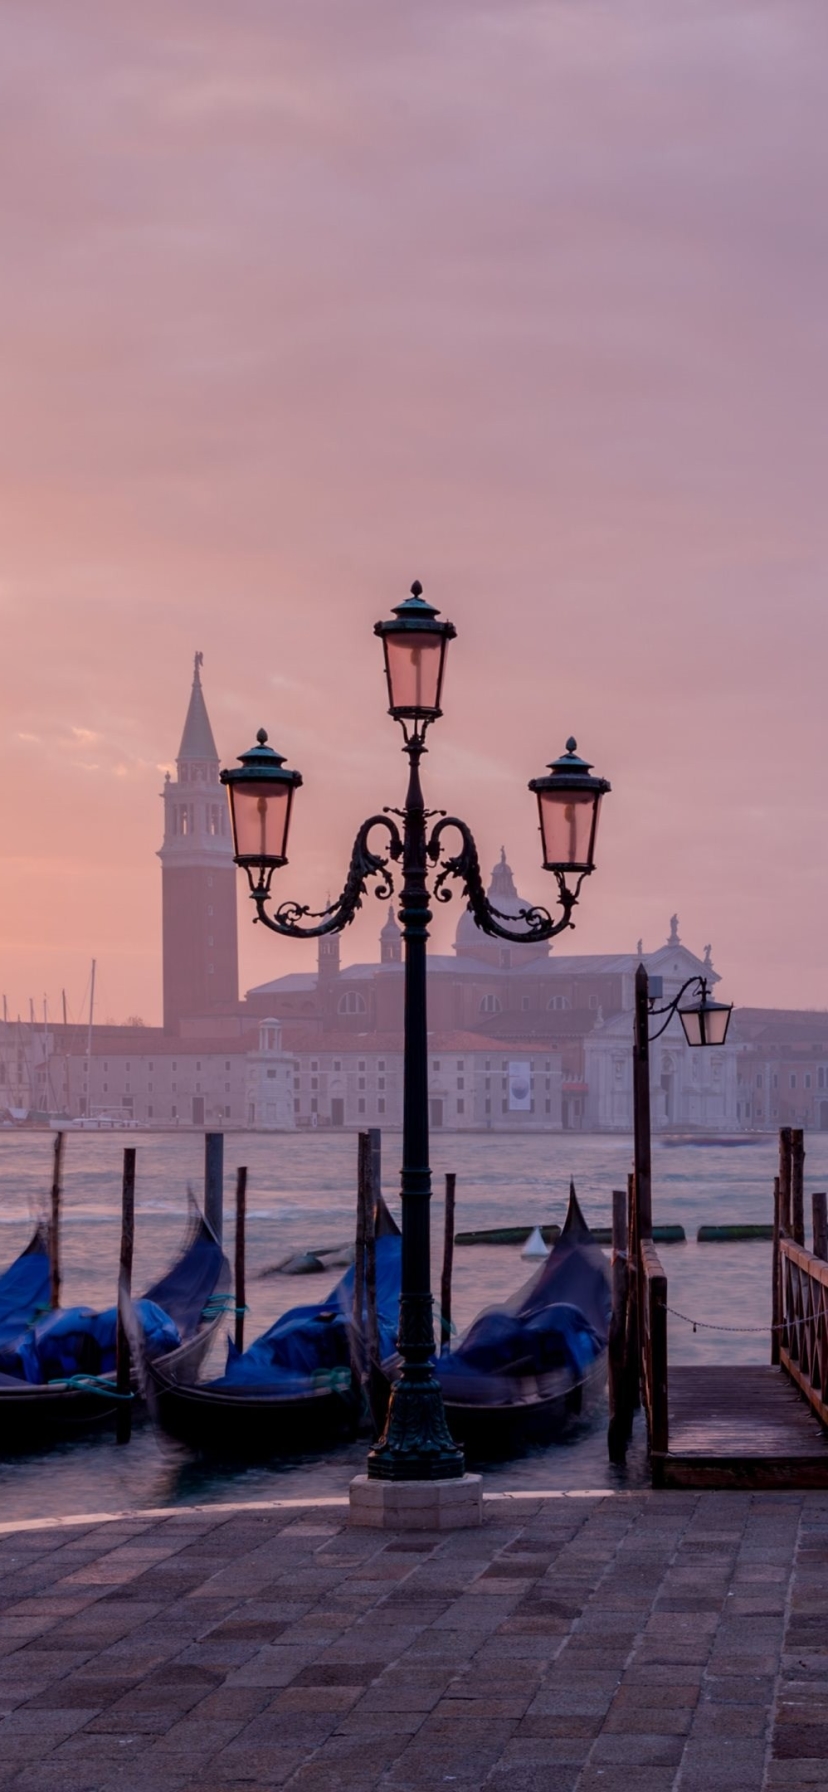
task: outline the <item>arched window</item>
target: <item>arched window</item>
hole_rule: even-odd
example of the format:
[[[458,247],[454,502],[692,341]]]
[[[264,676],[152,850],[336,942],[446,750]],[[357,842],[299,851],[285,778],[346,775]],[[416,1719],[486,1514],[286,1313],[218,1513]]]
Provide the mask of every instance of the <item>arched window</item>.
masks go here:
[[[358,1014],[362,1015],[367,1013],[367,1007],[364,997],[356,991],[348,991],[340,997],[338,1004],[338,1014]]]
[[[480,1003],[479,1012],[486,1014],[499,1014],[502,1010],[502,1004],[498,996],[494,994],[487,994],[482,999]]]
[[[555,995],[549,998],[547,1006],[549,1010],[568,1010],[572,1007],[569,998],[559,995]]]

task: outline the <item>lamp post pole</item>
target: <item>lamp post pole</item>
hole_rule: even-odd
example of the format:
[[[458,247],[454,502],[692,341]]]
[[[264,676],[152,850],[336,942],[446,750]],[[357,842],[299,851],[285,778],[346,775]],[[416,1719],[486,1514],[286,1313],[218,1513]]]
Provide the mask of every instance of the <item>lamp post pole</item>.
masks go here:
[[[370,880],[377,879],[376,896],[386,902],[394,887],[389,861],[401,867],[400,909],[405,957],[403,1165],[401,1174],[402,1238],[399,1344],[403,1370],[391,1390],[385,1431],[368,1456],[368,1477],[380,1481],[431,1481],[463,1477],[464,1459],[447,1426],[440,1384],[434,1372],[433,1302],[431,1293],[427,993],[427,941],[430,920],[429,867],[436,868],[431,894],[442,903],[451,897],[450,880],[456,880],[479,927],[489,935],[522,944],[548,940],[570,927],[584,878],[594,870],[594,847],[601,800],[610,785],[578,757],[573,738],[545,775],[529,783],[538,800],[544,867],[556,877],[560,915],[554,918],[543,906],[523,907],[517,917],[500,913],[485,895],[475,840],[462,819],[425,808],[420,775],[427,726],[439,717],[446,648],[456,632],[423,597],[416,581],[409,596],[375,631],[383,640],[390,713],[402,726],[409,771],[405,807],[373,815],[358,829],[345,886],[337,901],[318,913],[289,900],[269,912],[272,875],[285,864],[293,796],[303,781],[267,743],[267,733],[260,729],[256,746],[241,756],[241,768],[221,772],[229,793],[236,862],[246,871],[258,921],[283,937],[307,939],[342,930],[355,918]],[[388,838],[385,857],[371,848],[370,837],[381,828]],[[441,844],[446,831],[460,835],[460,850],[448,855]],[[427,824],[433,815],[439,816],[429,834]]]
[[[634,1159],[637,1230],[639,1238],[652,1238],[651,1126],[650,1097],[649,1024],[649,986],[647,968],[640,962],[635,975],[635,991],[633,1075]]]
[[[401,1172],[402,1246],[399,1345],[404,1370],[394,1389],[384,1435],[368,1454],[368,1478],[385,1480],[458,1478],[464,1473],[464,1455],[452,1439],[445,1416],[441,1389],[431,1365],[434,1349],[430,1246],[431,1173],[429,1156],[427,989],[427,939],[431,916],[427,878],[426,816],[419,771],[424,744],[418,737],[406,742],[410,773],[404,815],[401,906],[399,911],[405,954],[404,991],[403,1159]]]

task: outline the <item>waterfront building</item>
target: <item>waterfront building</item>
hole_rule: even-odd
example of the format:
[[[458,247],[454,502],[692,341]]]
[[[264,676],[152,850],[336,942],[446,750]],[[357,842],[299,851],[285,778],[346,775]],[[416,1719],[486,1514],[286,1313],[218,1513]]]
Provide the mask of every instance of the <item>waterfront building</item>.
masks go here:
[[[316,969],[280,976],[239,995],[235,865],[219,757],[202,686],[202,656],[197,654],[175,771],[164,783],[164,839],[160,850],[163,923],[163,1027],[6,1024],[0,1033],[0,1112],[117,1118],[135,1124],[283,1128],[402,1126],[403,967],[401,934],[391,906],[382,921],[376,959],[343,966],[338,933],[319,939]],[[632,1124],[632,1020],[635,971],[642,958],[669,1000],[687,978],[704,975],[712,988],[719,982],[708,946],[700,957],[680,941],[676,916],[663,946],[611,954],[568,954],[547,944],[517,945],[485,936],[465,909],[458,918],[452,950],[429,959],[429,1092],[432,1129],[630,1131]],[[828,1014],[736,1009],[726,1046],[707,1053],[688,1051],[676,1020],[652,1047],[653,1130],[732,1132],[794,1124],[828,1129]],[[526,906],[502,849],[489,881],[488,897],[501,913],[517,918]]]

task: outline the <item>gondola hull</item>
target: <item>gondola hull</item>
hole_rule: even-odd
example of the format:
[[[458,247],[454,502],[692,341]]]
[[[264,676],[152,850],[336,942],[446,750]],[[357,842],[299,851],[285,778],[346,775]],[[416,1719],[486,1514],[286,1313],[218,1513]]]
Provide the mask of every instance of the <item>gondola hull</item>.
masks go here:
[[[562,1439],[575,1420],[589,1418],[600,1405],[606,1388],[607,1356],[603,1351],[581,1381],[558,1373],[525,1386],[520,1397],[508,1400],[464,1401],[445,1398],[446,1417],[453,1437],[464,1446],[471,1461],[499,1460],[519,1455],[528,1448],[536,1448]]]
[[[323,1388],[292,1395],[236,1390],[231,1393],[205,1384],[185,1386],[170,1377],[168,1361],[147,1365],[154,1389],[153,1414],[165,1433],[202,1454],[238,1461],[265,1460],[350,1439],[356,1434],[361,1401],[354,1385],[340,1389]]]
[[[0,1377],[0,1456],[39,1448],[54,1440],[64,1440],[87,1432],[107,1429],[114,1424],[119,1402],[115,1396],[115,1375],[109,1374],[94,1379],[94,1385],[75,1385],[71,1382],[54,1381],[44,1384],[31,1384],[4,1376]],[[197,1377],[223,1319],[221,1313],[168,1355],[166,1366],[174,1381],[183,1385]],[[137,1379],[133,1373],[132,1393],[135,1406],[142,1405]]]

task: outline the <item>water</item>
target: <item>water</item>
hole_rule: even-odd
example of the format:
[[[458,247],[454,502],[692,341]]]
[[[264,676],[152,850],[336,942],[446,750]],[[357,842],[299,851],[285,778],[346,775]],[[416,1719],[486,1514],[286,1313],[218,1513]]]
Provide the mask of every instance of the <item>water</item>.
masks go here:
[[[109,1436],[65,1444],[42,1455],[0,1462],[0,1519],[230,1499],[254,1499],[342,1493],[363,1464],[365,1445],[250,1470],[208,1467],[141,1425],[128,1448],[118,1449]],[[345,1243],[353,1236],[356,1139],[347,1133],[318,1135],[228,1135],[225,1144],[225,1241],[232,1244],[232,1182],[236,1163],[248,1164],[248,1342],[289,1307],[322,1294],[338,1275],[260,1278],[260,1271],[291,1251]],[[631,1162],[631,1139],[606,1135],[496,1136],[440,1133],[433,1140],[435,1287],[439,1276],[443,1174],[457,1171],[457,1230],[563,1220],[570,1174],[588,1221],[609,1225],[612,1189],[624,1187]],[[769,1243],[662,1246],[670,1306],[700,1322],[761,1330],[710,1331],[669,1317],[670,1361],[769,1361],[770,1247]],[[70,1133],[66,1138],[62,1237],[63,1303],[113,1304],[119,1243],[120,1183],[124,1135]],[[776,1147],[770,1140],[744,1147],[654,1148],[654,1216],[657,1223],[680,1222],[693,1242],[700,1223],[770,1221]],[[134,1287],[138,1293],[170,1263],[186,1224],[187,1184],[201,1192],[204,1141],[196,1134],[139,1134],[133,1138],[138,1147]],[[643,1484],[647,1476],[643,1445],[637,1437],[625,1471],[613,1470],[606,1459],[605,1413],[574,1429],[565,1442],[486,1471],[486,1487],[608,1488]],[[50,1182],[52,1134],[0,1133],[0,1263],[7,1264],[29,1239],[32,1214],[44,1207]],[[456,1248],[453,1293],[454,1320],[461,1330],[481,1307],[511,1294],[529,1272],[516,1247]],[[806,1174],[810,1188],[828,1185],[828,1135],[809,1135]],[[393,1208],[400,1135],[385,1136],[384,1188]],[[223,1345],[212,1362],[221,1367]]]

